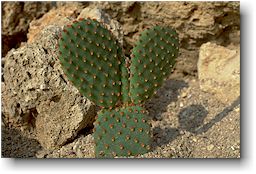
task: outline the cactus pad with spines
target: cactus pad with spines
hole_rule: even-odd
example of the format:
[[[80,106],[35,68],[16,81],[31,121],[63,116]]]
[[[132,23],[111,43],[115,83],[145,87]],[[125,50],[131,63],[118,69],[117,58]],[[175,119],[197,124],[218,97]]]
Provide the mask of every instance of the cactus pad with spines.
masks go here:
[[[177,33],[172,28],[156,26],[143,32],[132,51],[131,60],[128,64],[122,49],[110,31],[108,31],[105,26],[95,20],[87,19],[82,19],[64,27],[59,42],[60,62],[65,73],[69,80],[77,87],[81,94],[103,108],[99,113],[94,126],[95,130],[93,134],[96,145],[95,150],[96,157],[107,158],[118,156],[134,156],[148,152],[150,148],[151,140],[150,126],[146,111],[141,105],[146,100],[150,98],[161,85],[164,79],[168,77],[175,63],[175,59],[178,55],[179,42]]]
[[[81,94],[82,94],[100,106],[107,107],[114,106],[121,97],[121,75],[120,68],[122,55],[123,53],[116,40],[108,30],[103,25],[96,21],[87,19],[87,20],[76,21],[71,25],[66,26],[63,31],[59,43],[60,57],[59,57],[65,73],[72,83],[77,87]]]
[[[179,42],[177,33],[172,28],[156,26],[152,28],[141,33],[139,40],[136,44],[132,51],[132,57],[130,69],[131,71],[131,75],[130,82],[131,86],[130,91],[132,100],[135,104],[139,104],[150,98],[154,93],[162,84],[164,80],[170,73],[175,63],[175,59],[178,55],[179,46]]]
[[[95,123],[95,127],[94,138],[96,145],[96,157],[103,158],[108,158],[118,156],[133,156],[145,153],[149,151],[150,147],[151,139],[150,126],[147,115],[145,109],[139,106],[129,106],[131,107],[111,109],[113,110],[102,109],[98,116],[97,120]]]

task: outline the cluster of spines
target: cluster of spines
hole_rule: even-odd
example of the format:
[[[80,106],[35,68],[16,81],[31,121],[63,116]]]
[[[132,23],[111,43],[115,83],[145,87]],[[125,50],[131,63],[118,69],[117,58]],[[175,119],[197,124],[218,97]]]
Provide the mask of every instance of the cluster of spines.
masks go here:
[[[172,28],[156,26],[148,30],[145,30],[141,35],[138,41],[132,51],[130,71],[131,71],[130,78],[130,87],[131,99],[133,103],[138,104],[142,103],[151,97],[161,85],[171,71],[175,63],[175,59],[178,55],[179,47],[179,41],[177,33]]]
[[[141,107],[137,106],[132,106],[130,107],[122,108],[118,108],[111,110],[102,110],[98,115],[97,120],[95,123],[95,128],[94,137],[96,145],[96,157],[100,157],[108,158],[118,156],[134,156],[148,152],[150,150],[151,136],[150,129],[150,125],[147,118],[146,110]]]
[[[121,100],[121,88],[122,82],[120,69],[121,69],[123,54],[119,45],[111,32],[106,29],[103,25],[95,20],[86,19],[82,19],[79,21],[74,21],[72,25],[68,25],[64,28],[59,42],[60,60],[65,73],[73,84],[78,88],[82,95],[86,96],[100,106],[108,108],[116,105],[118,100]]]

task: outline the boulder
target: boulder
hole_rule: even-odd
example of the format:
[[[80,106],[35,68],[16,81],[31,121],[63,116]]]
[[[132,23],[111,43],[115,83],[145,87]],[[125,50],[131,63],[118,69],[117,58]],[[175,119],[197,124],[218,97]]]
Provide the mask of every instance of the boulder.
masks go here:
[[[3,120],[9,127],[13,127],[20,130],[28,129],[36,132],[38,140],[44,148],[54,148],[60,146],[76,137],[77,133],[84,128],[92,126],[95,115],[95,108],[94,104],[84,97],[80,95],[78,91],[65,77],[58,59],[58,50],[56,48],[61,27],[55,26],[47,26],[41,33],[39,39],[31,44],[25,44],[23,47],[9,51],[5,58],[4,75],[5,82],[2,90]]]
[[[218,44],[208,42],[208,43],[204,44],[200,47],[198,65],[197,63],[198,69],[198,75],[201,89],[206,92],[212,93],[219,101],[226,104],[230,104],[237,99],[240,95],[240,48],[238,47],[235,49],[230,49],[222,46],[216,45]]]

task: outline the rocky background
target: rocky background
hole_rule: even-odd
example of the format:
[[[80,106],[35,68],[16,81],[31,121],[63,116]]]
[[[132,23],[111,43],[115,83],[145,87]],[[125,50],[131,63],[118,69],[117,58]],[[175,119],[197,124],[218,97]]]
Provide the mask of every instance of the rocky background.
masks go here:
[[[153,151],[136,158],[240,158],[240,23],[239,2],[85,2],[81,3],[63,2],[2,2],[2,75],[1,88],[2,110],[2,157],[28,158],[94,158],[94,142],[91,134],[95,117],[99,107],[81,95],[69,82],[64,75],[59,63],[56,46],[61,28],[74,19],[82,17],[91,17],[106,23],[123,46],[128,56],[140,32],[153,25],[173,26],[179,34],[181,43],[180,54],[173,72],[155,96],[145,104],[152,119],[152,129],[154,136]]]

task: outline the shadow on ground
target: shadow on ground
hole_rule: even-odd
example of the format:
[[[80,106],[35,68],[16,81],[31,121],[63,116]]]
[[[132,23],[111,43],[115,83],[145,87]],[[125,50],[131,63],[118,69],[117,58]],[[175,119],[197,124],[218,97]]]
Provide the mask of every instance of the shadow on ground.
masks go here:
[[[240,104],[240,95],[232,104],[224,109],[219,113],[211,120],[207,124],[203,124],[204,120],[208,114],[208,112],[202,105],[194,104],[187,107],[183,109],[178,113],[179,127],[177,128],[166,128],[162,129],[159,127],[155,127],[153,130],[154,140],[159,139],[161,141],[153,143],[153,148],[167,144],[171,142],[177,138],[180,134],[181,130],[185,130],[190,132],[194,134],[200,134],[206,132],[214,125],[219,122],[229,114],[234,108]],[[160,89],[159,93],[164,93],[167,95],[161,95],[157,96],[150,101],[146,106],[150,113],[151,118],[159,120],[161,119],[161,115],[166,109],[167,105],[173,102],[177,101],[178,91],[183,88],[189,86],[183,81],[175,80],[169,80],[165,86],[170,86],[167,84],[172,84],[172,85],[176,84],[176,87],[172,87],[168,88],[164,87]],[[172,97],[168,96],[169,93],[172,93]],[[164,105],[160,105],[163,101]],[[159,103],[159,105],[156,104]]]
[[[145,104],[146,109],[149,111],[149,115],[151,119],[156,120],[157,120],[161,119],[161,114],[166,111],[167,106],[172,102],[176,102],[178,99],[179,91],[183,88],[188,87],[188,85],[185,81],[181,80],[177,80],[169,79],[170,80],[166,80],[162,87],[157,91],[157,94],[152,97],[151,100],[147,101]]]
[[[21,132],[15,129],[7,128],[3,126],[2,127],[2,154],[1,154],[3,158],[36,158],[36,155],[37,151],[41,150],[42,148],[38,141],[37,140],[28,138],[22,135]]]

